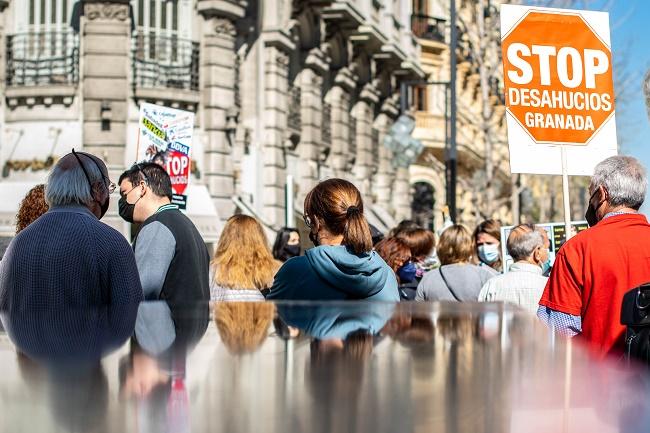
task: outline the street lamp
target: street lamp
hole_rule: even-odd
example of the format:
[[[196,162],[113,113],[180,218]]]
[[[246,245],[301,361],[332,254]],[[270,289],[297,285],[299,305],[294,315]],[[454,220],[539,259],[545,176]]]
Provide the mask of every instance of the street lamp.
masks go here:
[[[390,128],[384,139],[384,145],[393,152],[393,167],[407,168],[416,161],[423,149],[422,142],[410,136],[415,128],[415,122],[412,116],[403,113]]]

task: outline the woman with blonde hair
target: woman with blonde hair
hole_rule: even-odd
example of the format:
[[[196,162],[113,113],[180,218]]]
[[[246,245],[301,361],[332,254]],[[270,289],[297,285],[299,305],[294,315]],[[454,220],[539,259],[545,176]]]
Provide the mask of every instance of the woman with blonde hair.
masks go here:
[[[260,223],[254,218],[244,215],[233,215],[226,223],[223,230],[215,253],[210,265],[210,284],[211,300],[222,301],[264,301],[262,291],[270,288],[273,282],[273,278],[278,266],[269,248],[267,238]]]
[[[214,311],[214,320],[219,334],[223,343],[232,355],[237,355],[255,352],[263,344],[270,332],[270,326],[275,315],[275,305],[271,303],[247,303],[237,302],[235,303],[223,303],[215,304]]]
[[[437,254],[442,266],[425,274],[418,286],[415,299],[422,301],[476,301],[479,293],[486,281],[495,276],[493,272],[472,263],[474,251],[474,244],[471,233],[465,226],[456,224],[451,226],[443,231],[440,237],[437,249]]]
[[[373,249],[372,239],[369,226],[364,213],[364,207],[360,192],[352,183],[342,179],[329,179],[320,183],[307,194],[304,203],[304,220],[310,231],[309,236],[316,247],[306,251],[304,256],[295,257],[285,262],[277,274],[268,298],[273,299],[308,300],[327,300],[366,299],[384,301],[399,301],[396,276],[392,270]]]

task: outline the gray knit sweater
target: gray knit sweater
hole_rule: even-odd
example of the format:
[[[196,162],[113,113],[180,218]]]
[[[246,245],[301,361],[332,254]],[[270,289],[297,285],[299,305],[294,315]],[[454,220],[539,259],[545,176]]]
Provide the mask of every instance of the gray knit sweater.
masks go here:
[[[126,304],[132,304],[136,310],[143,295],[133,252],[127,241],[120,233],[98,220],[86,207],[80,206],[53,207],[14,238],[0,263],[0,311],[31,311],[36,308],[48,309]]]

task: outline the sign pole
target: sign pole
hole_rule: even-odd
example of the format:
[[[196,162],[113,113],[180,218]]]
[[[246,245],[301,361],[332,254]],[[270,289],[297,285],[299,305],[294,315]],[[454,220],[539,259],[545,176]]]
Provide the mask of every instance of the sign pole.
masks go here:
[[[565,234],[565,242],[571,238],[571,215],[570,208],[569,187],[568,168],[567,164],[566,147],[561,144],[562,175],[563,198],[564,210]]]

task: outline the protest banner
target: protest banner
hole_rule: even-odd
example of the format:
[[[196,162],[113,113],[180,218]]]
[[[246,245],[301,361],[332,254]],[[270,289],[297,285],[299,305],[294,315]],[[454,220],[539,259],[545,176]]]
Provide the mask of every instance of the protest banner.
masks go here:
[[[185,193],[189,182],[191,161],[190,155],[194,122],[194,113],[162,106],[146,103],[140,105],[140,113],[137,151],[137,162],[154,162],[163,166],[170,176],[172,185],[173,195],[172,203],[179,205],[180,209],[185,209],[187,204],[187,197]]]
[[[604,12],[554,9],[512,5],[501,5],[501,25],[503,72],[511,172],[534,174],[562,174],[566,231],[569,230],[569,200],[568,175],[592,175],[596,164],[606,158],[617,154],[612,59],[608,14]]]
[[[537,227],[542,228],[546,231],[550,242],[549,253],[549,259],[553,265],[555,257],[560,248],[566,241],[566,230],[564,222],[556,222],[554,223],[544,223],[534,225]],[[514,262],[507,250],[507,239],[511,232],[514,226],[503,226],[501,229],[501,248],[503,268],[503,272],[507,273],[511,264]],[[571,230],[569,238],[574,235],[588,228],[587,221],[573,221],[571,224]]]

